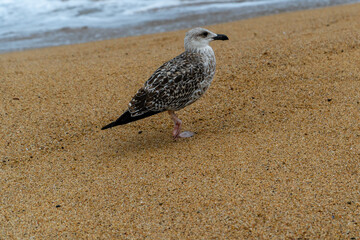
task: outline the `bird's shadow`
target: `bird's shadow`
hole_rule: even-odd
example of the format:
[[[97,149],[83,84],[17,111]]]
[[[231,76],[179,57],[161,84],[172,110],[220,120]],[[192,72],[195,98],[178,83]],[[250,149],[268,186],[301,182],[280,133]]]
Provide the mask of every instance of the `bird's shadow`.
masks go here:
[[[171,134],[171,131],[157,131],[155,129],[148,131],[144,130],[141,134],[136,134],[126,137],[126,136],[111,142],[111,144],[106,144],[109,152],[115,153],[121,157],[127,157],[145,153],[146,152],[153,151],[159,149],[161,149],[172,146],[175,144],[180,145],[187,144],[196,141],[196,135],[190,138],[184,138],[174,139]]]
[[[117,138],[105,138],[110,140],[103,142],[103,147],[106,152],[115,153],[121,157],[135,156],[137,154],[156,150],[171,147],[175,145],[181,149],[185,148],[190,144],[194,144],[203,140],[203,136],[210,132],[216,135],[220,134],[219,131],[226,131],[230,128],[233,127],[234,121],[227,117],[221,116],[221,113],[216,119],[210,118],[204,114],[205,115],[200,115],[189,121],[187,125],[185,125],[183,130],[190,130],[195,132],[195,136],[188,138],[182,138],[174,139],[171,134],[172,128],[172,124],[166,125],[160,125],[153,127],[140,127],[141,125],[133,127],[131,131],[126,131],[129,135],[124,136],[122,131],[116,132]],[[218,125],[227,126],[219,128],[212,125],[203,126],[207,122],[220,122],[223,124],[216,124],[217,127]]]

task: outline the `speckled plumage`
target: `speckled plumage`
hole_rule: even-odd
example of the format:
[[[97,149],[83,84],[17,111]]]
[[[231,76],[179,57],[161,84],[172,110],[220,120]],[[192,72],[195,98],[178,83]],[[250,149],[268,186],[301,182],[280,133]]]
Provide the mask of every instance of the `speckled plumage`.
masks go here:
[[[209,43],[214,40],[228,40],[227,36],[220,34],[215,34],[208,30],[201,28],[196,28],[187,32],[184,40],[185,52],[165,63],[154,72],[153,74],[138,91],[129,103],[128,110],[123,113],[117,120],[103,127],[105,129],[135,121],[145,118],[164,111],[168,111],[175,125],[173,133],[174,138],[181,137],[189,137],[195,133],[187,132],[180,133],[181,125],[181,120],[176,117],[175,111],[179,110],[191,104],[200,98],[206,92],[212,81],[215,73],[216,65],[215,55]]]
[[[197,52],[186,51],[173,59],[167,62],[157,69],[154,73],[146,82],[144,86],[137,93],[129,103],[129,110],[132,116],[137,116],[149,111],[161,111],[170,110],[177,111],[194,102],[202,96],[211,84],[215,73],[216,63],[214,52],[210,47]]]

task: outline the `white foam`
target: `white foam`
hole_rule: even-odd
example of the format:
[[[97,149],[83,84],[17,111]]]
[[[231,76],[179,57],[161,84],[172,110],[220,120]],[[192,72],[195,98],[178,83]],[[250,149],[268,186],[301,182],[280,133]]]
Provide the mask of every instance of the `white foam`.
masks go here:
[[[131,21],[135,14],[138,21],[144,13],[150,14],[156,21],[156,14],[167,14],[169,11],[173,14],[190,10],[192,11],[223,7],[232,7],[231,3],[236,5],[247,4],[262,4],[262,2],[272,2],[280,0],[247,1],[243,2],[228,0],[210,0],[206,1],[202,0],[155,0],[151,1],[147,0],[139,0],[135,1],[131,0],[106,0],[100,1],[86,0],[65,1],[61,0],[0,0],[0,35],[13,33],[46,31],[68,27],[74,28],[83,26],[94,27],[116,27],[116,24],[121,24],[121,21]]]
[[[0,0],[0,52],[17,49],[21,46],[23,48],[45,46],[105,39],[111,37],[117,37],[171,30],[211,24],[281,11],[310,8],[335,4],[355,2],[360,2],[360,0],[136,0],[19,0]],[[68,34],[75,35],[74,31],[62,31],[61,39],[55,32],[61,29],[80,29],[84,27],[89,29],[85,38],[84,31],[79,32],[77,37],[73,35],[71,39]],[[221,15],[224,11],[228,13]]]

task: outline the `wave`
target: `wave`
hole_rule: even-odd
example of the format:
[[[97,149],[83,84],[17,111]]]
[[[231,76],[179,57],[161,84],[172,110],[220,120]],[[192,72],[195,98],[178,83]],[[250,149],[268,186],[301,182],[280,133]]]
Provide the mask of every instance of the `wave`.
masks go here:
[[[6,0],[0,0],[0,52],[47,46],[75,43],[150,33],[173,30],[230,21],[262,15],[294,10],[357,2],[360,0],[226,0],[140,0],[136,1],[130,0],[78,0],[74,1],[68,0],[24,0],[20,1]]]

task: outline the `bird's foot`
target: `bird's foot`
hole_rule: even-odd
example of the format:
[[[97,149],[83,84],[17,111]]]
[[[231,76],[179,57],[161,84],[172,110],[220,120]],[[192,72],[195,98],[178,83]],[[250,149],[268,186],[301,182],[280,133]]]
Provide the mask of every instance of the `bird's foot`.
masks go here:
[[[188,131],[181,132],[181,126],[182,122],[181,121],[176,115],[174,112],[175,111],[168,111],[174,123],[173,137],[175,141],[178,138],[186,138],[194,136],[195,133]]]
[[[194,136],[195,134],[194,132],[186,131],[179,133],[181,132],[175,133],[175,130],[173,136],[175,141],[177,138],[188,138]]]
[[[193,136],[196,134],[194,132],[186,131],[182,132],[178,135],[178,137],[183,138],[188,138]]]

